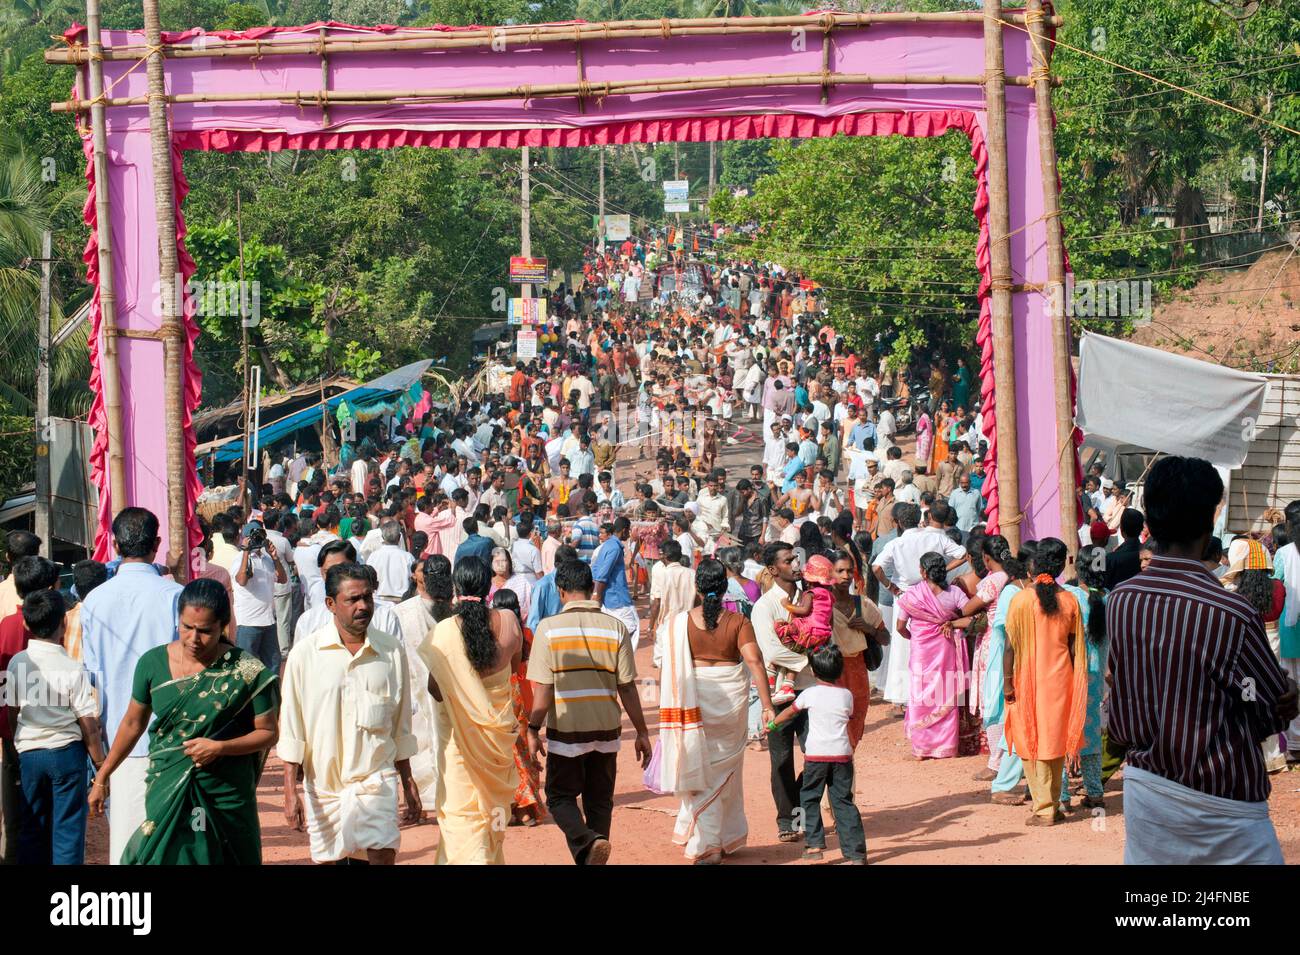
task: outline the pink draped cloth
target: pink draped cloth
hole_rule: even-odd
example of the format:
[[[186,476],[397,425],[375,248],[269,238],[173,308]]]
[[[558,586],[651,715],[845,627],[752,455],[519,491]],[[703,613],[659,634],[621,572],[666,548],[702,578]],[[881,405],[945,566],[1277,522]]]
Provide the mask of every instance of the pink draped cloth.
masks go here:
[[[941,628],[943,623],[957,618],[968,598],[962,590],[952,585],[936,595],[928,582],[923,580],[908,588],[896,601],[900,618],[908,620],[911,639],[909,665],[911,682],[905,729],[912,745],[914,755],[920,758],[946,758],[958,755],[959,737],[959,713],[965,692],[968,661],[963,631],[955,630],[945,636]]]
[[[922,413],[917,422],[916,433],[916,448],[914,458],[917,465],[928,466],[933,437],[931,421],[927,413]]]

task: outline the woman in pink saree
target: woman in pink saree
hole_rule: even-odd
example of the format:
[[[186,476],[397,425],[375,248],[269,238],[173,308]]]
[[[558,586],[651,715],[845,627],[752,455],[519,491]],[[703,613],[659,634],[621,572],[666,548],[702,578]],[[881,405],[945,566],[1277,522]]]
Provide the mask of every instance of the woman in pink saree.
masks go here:
[[[923,578],[902,593],[896,600],[897,627],[900,634],[910,640],[910,693],[905,726],[915,756],[920,759],[956,757],[959,749],[960,711],[964,701],[968,662],[964,637],[960,627],[969,625],[969,620],[960,616],[968,598],[962,589],[946,584],[946,560],[940,553],[928,552],[919,559]]]
[[[914,458],[915,466],[928,467],[931,453],[933,438],[932,422],[927,412],[922,411],[917,421],[916,430],[916,448]]]

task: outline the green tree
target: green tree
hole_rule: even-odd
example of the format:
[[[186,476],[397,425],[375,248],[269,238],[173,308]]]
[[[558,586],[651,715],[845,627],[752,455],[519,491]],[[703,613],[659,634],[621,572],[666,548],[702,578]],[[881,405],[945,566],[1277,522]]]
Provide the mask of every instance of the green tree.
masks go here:
[[[770,148],[776,171],[757,180],[752,197],[737,199],[724,192],[715,197],[710,212],[734,224],[759,223],[761,228],[751,237],[733,236],[731,248],[748,259],[781,262],[825,286],[832,322],[858,345],[887,355],[896,366],[910,361],[918,348],[970,355],[973,347],[979,277],[975,267],[976,222],[972,213],[973,169],[966,137],[952,133],[932,139],[838,137],[797,143],[776,141]]]
[[[0,381],[0,395],[14,412],[33,414],[37,361],[36,334],[40,289],[41,236],[52,224],[51,198],[42,178],[41,164],[10,134],[0,135],[0,353],[5,356],[4,376]],[[51,408],[57,414],[84,409],[86,366],[83,332],[79,343],[71,342],[54,351],[51,360]],[[51,324],[56,330],[62,324],[63,312],[59,299],[51,299]]]

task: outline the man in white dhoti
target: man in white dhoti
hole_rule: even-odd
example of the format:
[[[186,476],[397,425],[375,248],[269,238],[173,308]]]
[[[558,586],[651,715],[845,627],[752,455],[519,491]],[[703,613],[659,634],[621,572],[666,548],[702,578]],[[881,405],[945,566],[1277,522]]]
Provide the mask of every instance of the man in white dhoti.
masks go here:
[[[400,641],[371,625],[374,609],[373,584],[365,566],[342,562],[326,574],[326,601],[334,620],[314,632],[291,653],[284,671],[278,755],[285,764],[285,816],[292,829],[309,831],[311,856],[317,863],[338,863],[349,859],[371,864],[394,864],[399,842],[399,782],[406,802],[402,822],[418,822],[423,804],[408,761],[417,749],[411,730],[411,683],[406,655]]]
[[[433,555],[415,567],[417,595],[395,606],[395,610],[411,676],[412,698],[412,716],[411,731],[417,741],[417,750],[410,758],[411,772],[419,789],[422,805],[429,807],[437,805],[438,775],[436,761],[438,735],[434,699],[427,689],[429,678],[428,669],[416,651],[441,617],[436,614],[436,606],[450,608],[449,592],[437,606],[430,593],[437,590],[439,575],[449,587],[451,570],[449,559],[442,555]],[[436,562],[441,562],[444,567],[442,574],[437,573]]]

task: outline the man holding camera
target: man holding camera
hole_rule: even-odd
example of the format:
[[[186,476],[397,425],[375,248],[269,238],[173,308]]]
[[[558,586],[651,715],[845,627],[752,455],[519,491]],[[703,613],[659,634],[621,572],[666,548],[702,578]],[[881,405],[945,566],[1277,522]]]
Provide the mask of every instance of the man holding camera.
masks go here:
[[[276,584],[286,584],[288,576],[275,544],[270,541],[263,526],[257,522],[248,522],[241,531],[239,539],[239,553],[229,568],[233,581],[236,642],[240,648],[255,655],[272,673],[278,673],[281,660],[274,600]]]

